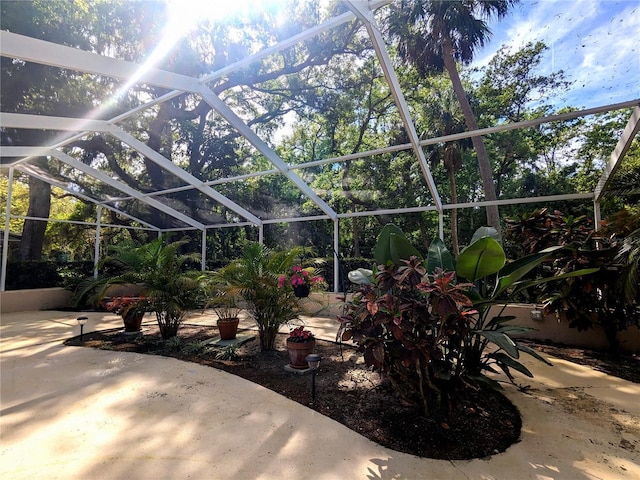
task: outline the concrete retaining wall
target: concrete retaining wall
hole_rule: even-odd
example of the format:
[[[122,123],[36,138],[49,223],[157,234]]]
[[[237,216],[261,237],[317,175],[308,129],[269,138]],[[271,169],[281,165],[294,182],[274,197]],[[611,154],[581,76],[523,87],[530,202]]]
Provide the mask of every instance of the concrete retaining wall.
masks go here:
[[[512,315],[516,317],[510,324],[530,327],[532,331],[518,335],[518,337],[541,341],[548,341],[571,346],[601,349],[607,349],[608,345],[605,334],[600,327],[581,332],[574,328],[570,328],[566,320],[558,321],[554,314],[543,315],[542,320],[537,321],[532,319],[531,311],[535,309],[533,305],[516,304],[507,306],[503,315]],[[334,318],[341,313],[342,299],[342,294],[326,293],[312,293],[309,298],[301,301],[304,314],[325,317]],[[640,329],[632,327],[618,334],[623,350],[632,353],[640,353]],[[496,307],[494,314],[499,313]]]
[[[605,333],[600,327],[581,332],[574,328],[569,328],[569,322],[563,319],[558,320],[554,314],[544,315],[541,321],[532,320],[531,311],[535,308],[531,305],[509,305],[503,315],[513,315],[517,317],[510,324],[524,326],[534,329],[529,332],[518,335],[518,337],[542,341],[549,340],[556,343],[579,347],[585,347],[599,349],[608,349],[608,344]],[[640,353],[640,330],[636,327],[631,327],[618,334],[622,350],[633,353]]]
[[[16,290],[0,292],[0,312],[4,313],[64,308],[68,307],[72,292],[61,288],[44,288],[42,289]]]

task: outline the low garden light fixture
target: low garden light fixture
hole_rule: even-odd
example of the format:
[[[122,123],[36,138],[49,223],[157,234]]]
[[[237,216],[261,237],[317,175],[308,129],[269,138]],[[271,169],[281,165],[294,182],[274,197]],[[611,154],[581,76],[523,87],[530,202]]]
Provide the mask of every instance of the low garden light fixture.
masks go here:
[[[81,316],[77,318],[77,321],[80,326],[80,340],[82,343],[83,339],[83,328],[86,323],[87,323],[88,319],[89,318],[85,316]]]
[[[319,354],[309,354],[305,358],[312,373],[312,402],[316,401],[315,400],[316,394],[316,373],[320,363],[321,358]]]

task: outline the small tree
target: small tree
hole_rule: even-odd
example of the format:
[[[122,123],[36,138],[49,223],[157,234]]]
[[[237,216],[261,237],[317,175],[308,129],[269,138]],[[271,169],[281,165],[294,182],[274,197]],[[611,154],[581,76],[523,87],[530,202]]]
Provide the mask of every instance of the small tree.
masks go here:
[[[185,270],[185,262],[199,259],[199,254],[180,254],[178,250],[190,240],[186,238],[166,245],[162,237],[138,247],[133,247],[129,245],[111,246],[112,253],[101,262],[100,267],[109,267],[119,273],[103,275],[97,279],[89,278],[81,281],[75,293],[75,303],[94,302],[103,298],[108,287],[117,284],[135,284],[143,287],[143,294],[149,300],[150,308],[154,311],[161,334],[164,339],[175,336],[188,310],[196,307],[202,296],[199,280],[199,272]]]

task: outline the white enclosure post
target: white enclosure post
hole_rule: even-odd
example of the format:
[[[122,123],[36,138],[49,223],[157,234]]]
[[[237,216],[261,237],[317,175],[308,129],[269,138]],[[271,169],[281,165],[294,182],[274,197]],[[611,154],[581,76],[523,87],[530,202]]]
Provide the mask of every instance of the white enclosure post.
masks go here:
[[[93,274],[94,278],[98,278],[98,267],[100,251],[101,225],[102,205],[97,205],[97,212],[96,229],[94,245],[94,272]]]
[[[444,221],[444,216],[443,211],[439,211],[441,212],[438,212],[439,226],[439,236],[440,240],[444,241],[444,229],[443,225]]]
[[[202,237],[201,244],[202,242],[201,251],[201,271],[205,271],[206,269],[206,248],[207,230],[203,229],[202,233]]]
[[[594,200],[594,227],[596,232],[600,230],[601,226],[601,217],[600,202],[596,200],[595,202]]]
[[[264,243],[264,225],[261,223],[259,226],[259,243],[262,244]]]
[[[6,284],[6,275],[8,256],[8,248],[10,229],[11,203],[13,180],[13,176],[14,168],[10,166],[9,170],[5,216],[5,221],[2,254],[2,262],[0,274],[0,291],[4,292]]]
[[[333,220],[334,226],[334,239],[333,243],[334,259],[334,293],[338,293],[339,277],[339,270],[340,266],[339,257],[339,219]],[[345,290],[346,293],[346,286],[342,286]]]

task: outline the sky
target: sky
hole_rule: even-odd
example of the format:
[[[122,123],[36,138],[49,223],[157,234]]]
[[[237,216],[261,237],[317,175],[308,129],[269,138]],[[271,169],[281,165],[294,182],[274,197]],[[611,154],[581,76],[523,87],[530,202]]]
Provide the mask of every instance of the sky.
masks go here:
[[[543,75],[564,69],[566,79],[573,83],[566,94],[549,100],[555,107],[570,106],[578,108],[587,108],[611,104],[640,98],[640,0],[520,0],[510,11],[506,18],[491,21],[489,25],[493,33],[492,40],[476,53],[473,66],[485,66],[503,44],[511,45],[514,52],[528,42],[544,41],[548,48],[538,73]],[[223,2],[211,11],[210,0],[186,0],[193,8],[185,8],[185,0],[168,0],[177,25],[187,25],[204,14],[219,17],[233,11],[244,10],[267,4],[278,4],[279,0],[235,0],[231,2]]]
[[[504,43],[510,45],[516,50],[528,42],[544,41],[548,48],[541,63],[540,74],[549,74],[555,71],[564,70],[566,79],[572,82],[569,92],[550,101],[555,107],[570,106],[581,108],[591,108],[640,98],[640,0],[521,0],[504,19],[489,23],[493,34],[491,41],[476,53],[475,66],[484,66]]]

